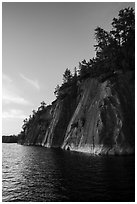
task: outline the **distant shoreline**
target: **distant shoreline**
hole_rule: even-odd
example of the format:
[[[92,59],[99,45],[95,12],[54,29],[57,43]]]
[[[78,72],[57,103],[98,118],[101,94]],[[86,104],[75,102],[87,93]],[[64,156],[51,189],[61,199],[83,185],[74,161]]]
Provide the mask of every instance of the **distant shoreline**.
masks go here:
[[[2,143],[17,143],[18,139],[18,136],[12,135],[10,136],[2,136]]]

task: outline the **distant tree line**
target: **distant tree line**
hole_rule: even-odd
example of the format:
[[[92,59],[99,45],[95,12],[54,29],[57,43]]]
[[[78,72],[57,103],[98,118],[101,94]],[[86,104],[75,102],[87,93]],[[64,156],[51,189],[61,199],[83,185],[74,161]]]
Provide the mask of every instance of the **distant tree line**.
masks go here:
[[[2,138],[2,143],[17,143],[18,139],[19,138],[15,135],[13,135],[7,136],[3,135]]]

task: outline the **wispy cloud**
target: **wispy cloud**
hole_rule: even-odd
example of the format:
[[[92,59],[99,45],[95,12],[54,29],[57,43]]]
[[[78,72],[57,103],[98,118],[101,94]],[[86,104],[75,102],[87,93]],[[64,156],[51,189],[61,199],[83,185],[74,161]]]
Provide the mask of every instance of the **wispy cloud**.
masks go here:
[[[20,74],[21,78],[23,79],[32,86],[38,90],[40,90],[40,88],[39,84],[37,80],[33,80],[27,77],[22,74]]]
[[[8,76],[6,74],[2,74],[2,78],[3,82],[11,83],[12,81],[12,79]]]
[[[29,105],[30,103],[30,102],[24,99],[24,98],[17,95],[13,93],[8,92],[8,90],[4,89],[6,90],[3,90],[2,98],[4,103],[9,104],[10,103],[14,103],[24,105]]]
[[[20,96],[18,93],[17,87],[15,87],[15,86],[12,79],[8,76],[4,74],[2,76],[3,83],[2,84],[2,99],[4,104],[14,103],[17,104],[24,105],[28,105],[31,103],[25,99],[26,98]]]
[[[12,118],[12,119],[16,118],[23,119],[26,117],[22,110],[16,109],[10,109],[12,110],[4,111],[2,114],[2,118],[4,119],[8,119]]]

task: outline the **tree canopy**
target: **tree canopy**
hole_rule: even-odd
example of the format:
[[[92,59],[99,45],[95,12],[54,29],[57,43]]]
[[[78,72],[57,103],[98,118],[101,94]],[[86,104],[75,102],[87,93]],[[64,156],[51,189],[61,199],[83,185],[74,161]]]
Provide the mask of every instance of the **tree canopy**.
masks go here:
[[[120,69],[124,71],[132,70],[136,67],[134,65],[135,45],[135,14],[133,8],[126,8],[119,11],[119,13],[118,18],[114,18],[112,22],[112,31],[108,32],[98,26],[95,30],[95,37],[97,41],[97,45],[95,45],[96,53],[96,60],[98,61],[102,61],[103,59],[103,64],[107,67],[109,66],[112,71]]]
[[[112,24],[112,30],[109,32],[98,26],[95,30],[95,38],[97,42],[95,46],[96,56],[95,58],[89,59],[89,61],[83,60],[79,63],[78,70],[75,66],[74,70],[74,74],[71,73],[70,69],[66,69],[63,75],[63,82],[61,86],[57,85],[54,92],[57,98],[63,99],[67,94],[71,94],[72,98],[76,96],[77,86],[80,82],[80,81],[90,77],[90,78],[102,76],[100,75],[104,74],[115,73],[115,71],[119,70],[123,72],[131,71],[135,71],[135,14],[133,8],[126,8],[119,11],[118,17],[113,19]],[[46,103],[43,100],[37,112],[33,110],[33,117],[24,120],[23,131],[32,123],[36,115],[43,111],[45,111],[47,107]]]
[[[72,77],[71,71],[67,68],[64,73],[63,76],[63,83],[69,83]]]
[[[135,68],[135,16],[134,9],[132,8],[126,8],[119,11],[118,17],[113,19],[112,22],[112,30],[109,32],[98,26],[95,30],[95,38],[97,42],[96,46],[95,44],[96,57],[87,61],[85,59],[80,62],[79,63],[78,70],[77,72],[75,67],[75,71],[73,76],[71,72],[67,67],[63,75],[63,83],[61,86],[57,86],[55,90],[55,94],[59,95],[59,90],[63,89],[68,86],[66,85],[73,85],[73,82],[78,80],[82,80],[89,77],[96,77],[109,72],[113,73],[118,70],[120,70],[124,72],[132,70],[136,69]]]

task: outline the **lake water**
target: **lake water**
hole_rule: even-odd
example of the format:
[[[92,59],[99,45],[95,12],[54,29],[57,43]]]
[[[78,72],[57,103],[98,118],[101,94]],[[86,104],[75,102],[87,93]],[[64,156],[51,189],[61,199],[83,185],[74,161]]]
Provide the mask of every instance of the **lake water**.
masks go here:
[[[14,144],[3,144],[2,149],[2,202],[9,201],[15,202],[20,201],[28,202],[54,201],[54,202],[61,201],[68,201],[72,202],[77,201],[104,201],[123,201],[123,202],[135,200],[135,161],[134,156],[117,157],[111,156],[92,156],[88,154],[66,151],[55,149],[49,149],[42,147],[25,146]]]

